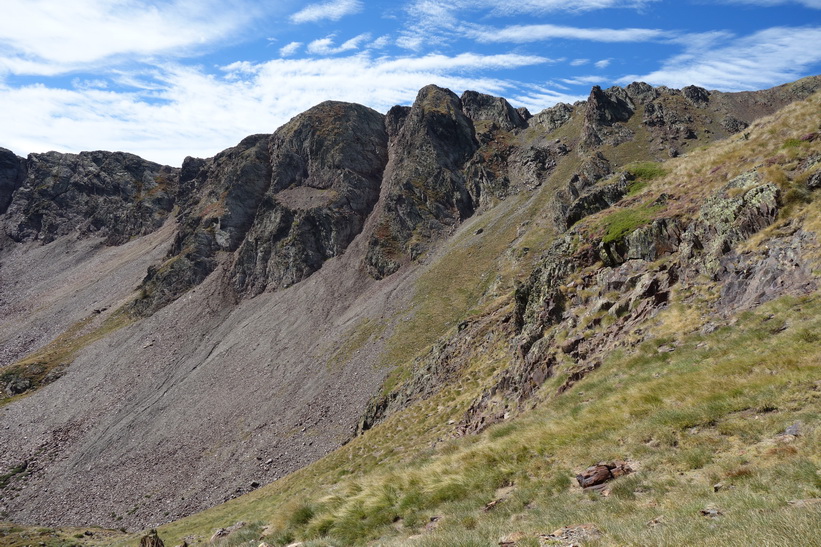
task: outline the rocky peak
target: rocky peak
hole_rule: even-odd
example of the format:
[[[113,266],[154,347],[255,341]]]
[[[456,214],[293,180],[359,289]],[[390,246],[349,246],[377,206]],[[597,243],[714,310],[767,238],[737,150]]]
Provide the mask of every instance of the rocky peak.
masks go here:
[[[690,85],[692,86],[687,86],[681,89],[682,95],[694,104],[699,105],[703,105],[709,101],[710,93],[705,89],[701,87]]]
[[[611,125],[615,122],[624,122],[628,120],[635,111],[635,105],[626,90],[620,87],[612,87],[606,90],[602,90],[599,86],[593,86],[587,102],[587,108],[585,119],[591,123],[605,125]]]
[[[143,298],[138,304],[138,310],[148,313],[166,304],[204,279],[217,265],[217,251],[236,251],[229,269],[231,284],[239,296],[255,295],[268,288],[286,287],[300,281],[318,269],[325,260],[342,252],[360,230],[378,197],[382,174],[387,158],[387,138],[384,116],[362,105],[327,101],[297,116],[271,135],[254,135],[209,160],[186,159],[182,171],[185,185],[199,189],[199,201],[190,205],[181,218],[182,227],[165,263],[150,271],[143,283]]]
[[[627,122],[635,111],[635,105],[625,89],[618,87],[613,87],[603,91],[599,86],[593,86],[585,107],[584,123],[582,132],[581,151],[586,152],[602,144],[617,144],[630,139],[634,135],[627,128],[617,125],[618,122]]]
[[[461,100],[451,91],[430,85],[421,90],[391,145],[390,156],[383,183],[383,202],[378,214],[375,231],[370,238],[366,264],[372,276],[382,278],[396,271],[404,260],[417,258],[427,250],[431,240],[446,229],[473,213],[473,204],[465,184],[462,168],[478,147],[472,122],[465,114]]]
[[[539,126],[547,132],[551,132],[556,130],[570,120],[574,112],[573,106],[563,103],[557,103],[557,104],[538,113],[529,120],[529,125],[535,126]]]
[[[487,121],[493,123],[500,129],[506,131],[525,127],[527,123],[520,113],[509,104],[504,98],[483,94],[473,91],[465,91],[461,97],[464,112],[474,123],[478,121]]]
[[[658,97],[659,93],[657,89],[644,82],[633,82],[626,87],[626,91],[629,97],[630,97],[636,102],[640,104],[645,104]]]
[[[242,294],[256,294],[268,287],[284,287],[300,281],[318,269],[327,258],[341,254],[360,231],[378,198],[387,156],[388,135],[384,117],[374,110],[350,103],[326,102],[295,118],[275,133],[271,142],[271,153],[274,178],[255,217],[254,225],[240,248],[233,268],[232,277],[235,289]]]

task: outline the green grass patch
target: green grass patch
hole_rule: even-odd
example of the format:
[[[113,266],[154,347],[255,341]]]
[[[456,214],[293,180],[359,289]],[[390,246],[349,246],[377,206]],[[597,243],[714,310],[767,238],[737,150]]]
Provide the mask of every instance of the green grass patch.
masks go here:
[[[638,228],[651,222],[654,217],[662,208],[660,205],[644,205],[627,209],[621,209],[614,211],[605,217],[602,222],[604,229],[604,234],[602,238],[602,243],[611,243],[620,241]]]
[[[647,161],[643,162],[638,162],[631,164],[626,167],[626,171],[639,181],[646,182],[665,176],[667,174],[667,170],[658,162],[652,162]]]

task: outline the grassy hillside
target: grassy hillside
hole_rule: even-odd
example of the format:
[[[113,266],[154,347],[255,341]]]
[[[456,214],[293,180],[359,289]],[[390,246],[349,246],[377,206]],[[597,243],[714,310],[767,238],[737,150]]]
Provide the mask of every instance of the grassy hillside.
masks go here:
[[[256,492],[159,529],[166,543],[207,541],[215,529],[244,521],[252,524],[220,541],[220,545],[258,545],[261,537],[273,545],[300,540],[307,546],[351,544],[493,545],[504,539],[531,546],[566,541],[547,536],[560,527],[589,524],[595,529],[583,540],[590,545],[802,545],[821,544],[816,535],[821,517],[821,434],[817,426],[821,411],[821,293],[781,298],[733,316],[712,308],[719,287],[707,278],[674,291],[668,308],[642,325],[646,341],[609,352],[598,369],[559,395],[570,369],[560,367],[541,389],[533,409],[475,435],[455,437],[454,426],[496,370],[507,365],[509,340],[488,326],[481,351],[473,352],[460,377],[432,396],[391,417],[322,460]],[[638,180],[625,203],[581,221],[593,232],[608,226],[629,231],[654,216],[648,206],[663,192],[677,197],[665,211],[685,217],[726,181],[754,168],[781,187],[783,205],[777,222],[742,244],[740,250],[764,250],[770,238],[797,227],[817,235],[821,229],[821,203],[805,183],[820,167],[821,141],[802,138],[819,129],[820,95],[758,122],[732,139],[658,165],[633,165]],[[426,344],[434,340],[428,332],[453,325],[490,285],[485,274],[496,273],[518,222],[503,222],[489,212],[454,239],[460,259],[449,262],[448,253],[430,265],[431,276],[453,285],[454,293],[442,301],[424,278],[417,291],[418,327]],[[625,460],[635,472],[610,482],[605,495],[580,489],[573,476],[599,461]],[[490,325],[510,310],[512,298],[508,293],[472,309],[472,319]],[[416,324],[412,322],[387,346],[401,356]],[[480,225],[491,239],[484,256],[471,238]],[[806,256],[817,278],[821,271],[818,244]],[[479,260],[467,275],[453,265],[469,263],[474,255]],[[530,227],[524,237],[533,240],[544,226]],[[514,209],[531,216],[536,205]],[[552,235],[543,231],[543,248]],[[457,318],[446,315],[456,307]]]

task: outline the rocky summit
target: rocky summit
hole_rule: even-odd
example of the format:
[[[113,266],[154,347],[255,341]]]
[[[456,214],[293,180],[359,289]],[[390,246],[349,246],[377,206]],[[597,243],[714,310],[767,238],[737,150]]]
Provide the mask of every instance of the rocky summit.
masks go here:
[[[15,524],[0,527],[0,541],[18,541],[37,527],[87,527],[73,537],[78,543],[176,544],[309,541],[325,544],[447,544],[562,545],[594,540],[605,545],[721,542],[768,543],[771,530],[808,530],[818,516],[818,385],[821,249],[821,76],[761,91],[726,93],[691,86],[678,90],[639,83],[591,91],[588,100],[531,113],[498,97],[426,86],[411,106],[397,106],[383,114],[361,105],[325,101],[269,134],[254,135],[209,159],[187,157],[180,168],[161,166],[124,152],[43,153],[23,158],[0,148],[0,517]],[[766,524],[744,531],[754,505],[767,513]],[[717,537],[706,529],[709,520],[725,524]]]

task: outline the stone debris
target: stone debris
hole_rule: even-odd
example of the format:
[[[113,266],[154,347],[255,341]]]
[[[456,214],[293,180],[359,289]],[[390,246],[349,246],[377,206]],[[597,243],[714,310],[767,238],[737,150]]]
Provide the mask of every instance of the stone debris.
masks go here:
[[[539,535],[540,545],[558,545],[575,546],[579,545],[583,542],[594,540],[600,537],[601,533],[594,524],[583,524],[564,527],[556,530],[552,533],[548,535]]]
[[[503,547],[516,547],[517,543],[527,538],[527,534],[520,532],[514,532],[503,537],[497,544]]]
[[[700,514],[705,517],[712,518],[716,518],[724,514],[719,510],[714,508],[706,508],[701,510],[700,509]]]
[[[650,520],[647,524],[648,527],[653,528],[664,524],[664,517],[660,515]]]
[[[616,478],[632,473],[633,471],[629,464],[623,461],[617,461],[613,462],[601,462],[593,466],[588,467],[584,472],[576,476],[579,485],[585,489],[590,489],[603,490],[603,484]]]
[[[426,531],[430,531],[435,530],[438,526],[443,517],[439,516],[434,516],[432,517],[431,517],[429,522],[425,525],[425,529]]]

